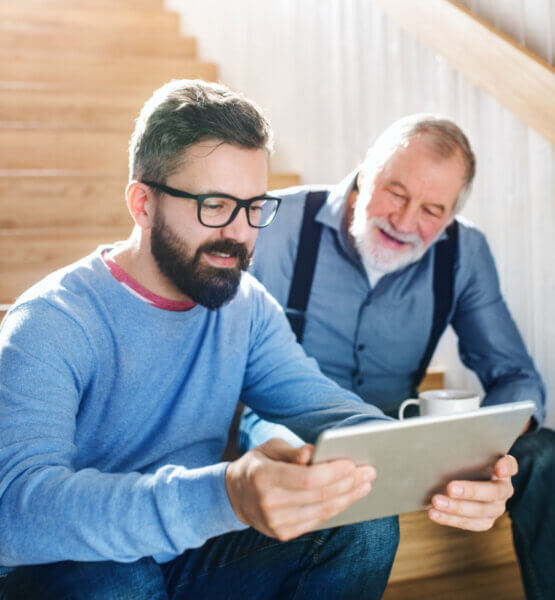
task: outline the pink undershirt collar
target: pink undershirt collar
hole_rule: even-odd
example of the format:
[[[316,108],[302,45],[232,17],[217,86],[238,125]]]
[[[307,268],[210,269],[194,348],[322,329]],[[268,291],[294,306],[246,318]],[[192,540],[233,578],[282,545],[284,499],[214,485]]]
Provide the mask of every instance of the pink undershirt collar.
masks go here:
[[[114,277],[129,291],[134,295],[145,302],[153,306],[164,310],[175,311],[184,311],[192,309],[197,303],[190,301],[178,301],[167,299],[151,292],[139,283],[117,264],[109,255],[109,250],[104,250],[101,256],[106,266]]]

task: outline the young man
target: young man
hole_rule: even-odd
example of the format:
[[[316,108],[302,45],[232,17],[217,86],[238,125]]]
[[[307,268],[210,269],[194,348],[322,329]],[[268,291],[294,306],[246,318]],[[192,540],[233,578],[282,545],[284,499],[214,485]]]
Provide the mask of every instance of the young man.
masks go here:
[[[325,428],[387,417],[325,377],[297,343],[279,306],[245,270],[249,264],[258,230],[272,222],[280,201],[267,195],[267,160],[272,142],[268,123],[252,103],[224,87],[197,81],[174,81],[157,91],[141,112],[130,145],[130,179],[125,198],[136,225],[128,240],[107,246],[44,279],[22,295],[5,318],[0,331],[0,565],[13,568],[0,580],[0,597],[9,599],[132,598],[381,598],[399,539],[395,518],[313,533],[312,529],[370,491],[375,470],[344,459],[310,467],[310,445],[297,449],[276,439],[230,463],[220,462],[238,397],[266,418],[285,424],[310,442]]]
[[[484,236],[468,222],[455,218],[469,193],[475,170],[475,157],[465,135],[453,122],[431,115],[412,115],[390,125],[371,148],[362,166],[331,190],[302,187],[281,191],[282,209],[272,228],[260,236],[252,271],[288,311],[290,320],[308,355],[316,358],[324,374],[395,417],[401,401],[414,396],[440,336],[449,323],[457,331],[461,360],[478,374],[486,392],[484,406],[532,398],[537,406],[528,434],[521,436],[511,451],[520,463],[520,473],[513,481],[517,492],[508,504],[526,589],[531,598],[555,597],[552,574],[555,522],[555,433],[540,428],[545,416],[545,390],[501,295],[495,265]],[[496,478],[489,483],[460,482],[435,497],[429,517],[440,524],[475,530],[488,529],[504,511],[508,496],[503,484]],[[243,447],[280,435],[294,444],[299,441],[283,428],[266,423],[250,411],[242,423]]]

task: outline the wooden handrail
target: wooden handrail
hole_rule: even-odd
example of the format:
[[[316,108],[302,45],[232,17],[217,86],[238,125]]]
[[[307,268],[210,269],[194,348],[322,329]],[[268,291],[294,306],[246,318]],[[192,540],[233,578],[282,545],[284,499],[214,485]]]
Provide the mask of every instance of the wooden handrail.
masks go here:
[[[452,0],[373,0],[385,13],[391,17],[407,32],[445,58],[448,62],[525,123],[555,145],[555,69],[548,63],[509,38]]]

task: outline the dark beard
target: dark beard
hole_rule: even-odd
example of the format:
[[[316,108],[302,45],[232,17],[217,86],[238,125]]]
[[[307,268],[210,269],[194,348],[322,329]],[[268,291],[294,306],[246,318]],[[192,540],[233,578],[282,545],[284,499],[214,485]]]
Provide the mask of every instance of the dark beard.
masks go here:
[[[192,259],[189,249],[183,240],[168,228],[160,212],[157,209],[151,231],[151,252],[161,272],[184,294],[197,303],[211,310],[215,310],[231,300],[236,294],[241,278],[241,271],[247,270],[252,256],[245,245],[229,239],[219,240],[205,243],[198,247]],[[200,263],[203,252],[222,252],[238,259],[235,268],[218,268]]]

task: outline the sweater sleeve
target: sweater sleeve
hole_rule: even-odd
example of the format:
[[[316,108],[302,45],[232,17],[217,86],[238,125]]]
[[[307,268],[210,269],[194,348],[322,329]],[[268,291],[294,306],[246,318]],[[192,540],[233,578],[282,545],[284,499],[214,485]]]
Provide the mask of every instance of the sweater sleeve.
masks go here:
[[[264,419],[287,426],[304,440],[313,442],[323,430],[334,427],[345,427],[376,419],[390,420],[377,407],[363,402],[358,396],[342,388],[322,374],[315,360],[307,356],[302,348],[296,341],[281,307],[258,283],[259,293],[255,295],[255,304],[251,329],[251,344],[241,400]]]
[[[66,560],[131,562],[150,555],[162,562],[182,553],[186,549],[202,545],[208,538],[245,527],[231,510],[225,487],[225,463],[193,469],[168,464],[153,473],[105,473],[93,468],[75,469],[77,423],[79,418],[80,400],[87,389],[95,364],[95,357],[84,330],[66,314],[42,301],[35,301],[12,310],[5,319],[0,330],[0,564],[7,566],[45,563]]]

